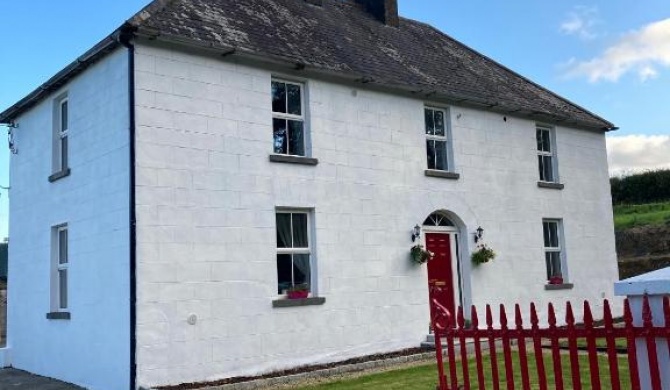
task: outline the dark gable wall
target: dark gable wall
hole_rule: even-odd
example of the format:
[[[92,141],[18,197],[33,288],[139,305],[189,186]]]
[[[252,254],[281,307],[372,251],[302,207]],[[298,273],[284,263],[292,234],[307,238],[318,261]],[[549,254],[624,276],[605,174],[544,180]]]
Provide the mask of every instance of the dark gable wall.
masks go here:
[[[8,244],[6,243],[0,243],[0,279],[5,280],[7,279],[8,265]]]

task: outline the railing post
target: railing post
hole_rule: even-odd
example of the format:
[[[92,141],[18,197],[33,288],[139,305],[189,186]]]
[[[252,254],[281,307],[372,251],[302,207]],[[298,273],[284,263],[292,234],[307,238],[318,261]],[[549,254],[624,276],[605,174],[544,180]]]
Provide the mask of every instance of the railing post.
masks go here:
[[[447,384],[447,379],[445,375],[443,356],[442,341],[450,322],[451,313],[435,299],[431,299],[430,303],[432,307],[431,311],[433,315],[431,319],[431,323],[433,330],[438,370],[438,390],[449,390]]]

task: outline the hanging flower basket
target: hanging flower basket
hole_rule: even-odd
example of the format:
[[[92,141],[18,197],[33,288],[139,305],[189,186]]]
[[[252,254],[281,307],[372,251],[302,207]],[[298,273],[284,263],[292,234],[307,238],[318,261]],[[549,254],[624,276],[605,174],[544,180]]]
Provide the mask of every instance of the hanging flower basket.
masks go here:
[[[472,261],[475,265],[480,265],[489,262],[496,258],[496,253],[489,247],[485,244],[478,245],[476,250],[472,253],[471,257]]]
[[[418,264],[423,264],[434,258],[435,254],[432,252],[424,249],[423,245],[416,245],[411,248],[410,253],[412,261]]]

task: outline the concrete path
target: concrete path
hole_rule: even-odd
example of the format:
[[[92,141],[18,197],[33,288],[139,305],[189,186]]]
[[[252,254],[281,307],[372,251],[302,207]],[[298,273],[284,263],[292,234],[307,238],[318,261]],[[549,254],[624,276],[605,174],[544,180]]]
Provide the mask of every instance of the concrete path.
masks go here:
[[[51,379],[30,374],[23,371],[12,369],[0,369],[0,389],[5,390],[84,390],[80,387],[76,386]]]

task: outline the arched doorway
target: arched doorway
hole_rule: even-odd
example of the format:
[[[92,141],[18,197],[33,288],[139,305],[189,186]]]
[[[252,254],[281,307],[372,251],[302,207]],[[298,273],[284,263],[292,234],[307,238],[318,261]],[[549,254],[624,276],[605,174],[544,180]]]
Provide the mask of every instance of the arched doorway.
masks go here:
[[[460,304],[461,298],[459,256],[459,229],[447,212],[437,211],[429,215],[423,223],[424,241],[426,250],[434,253],[434,258],[428,262],[428,273],[429,295],[430,303],[435,299],[452,313],[456,314],[456,307]]]

